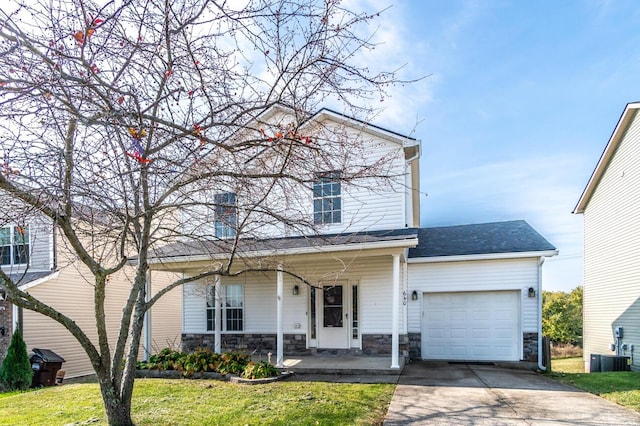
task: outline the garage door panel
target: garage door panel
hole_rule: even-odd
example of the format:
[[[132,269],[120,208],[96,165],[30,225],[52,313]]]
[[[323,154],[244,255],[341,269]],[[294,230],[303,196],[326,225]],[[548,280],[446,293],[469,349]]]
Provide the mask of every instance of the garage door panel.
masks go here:
[[[474,310],[472,314],[472,319],[475,320],[489,320],[490,318],[490,312],[486,310]]]
[[[425,293],[424,297],[423,352],[423,358],[430,359],[515,361],[519,360],[520,330],[520,299],[518,291],[497,291],[493,292]]]
[[[467,336],[467,332],[466,328],[451,328],[450,333],[450,337],[455,338],[466,338]]]

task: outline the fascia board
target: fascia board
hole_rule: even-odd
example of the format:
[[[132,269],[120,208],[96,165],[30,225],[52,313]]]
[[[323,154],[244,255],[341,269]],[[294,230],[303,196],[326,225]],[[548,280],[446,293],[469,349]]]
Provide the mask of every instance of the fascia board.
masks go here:
[[[424,257],[414,258],[409,258],[407,263],[431,263],[454,262],[466,261],[489,260],[509,259],[526,258],[552,257],[558,255],[558,250],[549,250],[545,251],[514,252],[504,253],[497,253],[479,254],[467,255],[445,256]]]
[[[640,109],[640,102],[627,104],[593,172],[577,204],[573,211],[574,215],[583,213],[593,194],[620,142],[624,136],[629,125],[635,116],[638,109]]]
[[[416,139],[393,132],[364,121],[348,117],[328,109],[322,109],[314,115],[302,126],[311,125],[315,122],[320,122],[324,119],[328,119],[355,128],[359,128],[368,133],[377,136],[395,143],[404,147],[419,145],[420,141]]]
[[[25,291],[29,289],[59,277],[60,271],[56,271],[48,275],[35,280],[29,282],[23,285],[18,285],[19,289],[23,291]]]

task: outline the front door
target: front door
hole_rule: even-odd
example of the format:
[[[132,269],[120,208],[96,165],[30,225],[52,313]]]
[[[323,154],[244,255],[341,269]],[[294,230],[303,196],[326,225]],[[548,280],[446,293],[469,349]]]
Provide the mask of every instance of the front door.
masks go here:
[[[334,284],[328,285],[324,285],[321,290],[317,301],[318,325],[318,348],[349,348],[349,324],[350,310],[348,286],[344,284]]]

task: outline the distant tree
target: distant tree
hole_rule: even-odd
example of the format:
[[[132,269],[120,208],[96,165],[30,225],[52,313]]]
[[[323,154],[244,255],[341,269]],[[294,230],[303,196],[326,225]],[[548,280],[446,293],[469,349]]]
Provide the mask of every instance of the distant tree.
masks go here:
[[[552,342],[559,343],[578,344],[582,336],[583,319],[582,312],[583,289],[580,285],[568,293],[560,291],[552,292],[543,290],[542,326],[543,334],[549,336]]]
[[[0,368],[0,380],[9,390],[26,390],[31,384],[33,373],[25,344],[20,329],[16,327],[6,356]]]

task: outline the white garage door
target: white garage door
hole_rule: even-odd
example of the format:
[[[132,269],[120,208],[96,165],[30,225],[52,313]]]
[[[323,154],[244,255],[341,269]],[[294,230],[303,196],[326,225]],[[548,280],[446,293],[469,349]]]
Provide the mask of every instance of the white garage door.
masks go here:
[[[441,293],[425,293],[423,298],[424,304],[422,331],[422,355],[423,359],[440,360],[493,361],[518,361],[520,341],[519,335],[520,301],[520,291],[496,291],[494,292],[463,292]]]

